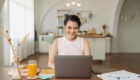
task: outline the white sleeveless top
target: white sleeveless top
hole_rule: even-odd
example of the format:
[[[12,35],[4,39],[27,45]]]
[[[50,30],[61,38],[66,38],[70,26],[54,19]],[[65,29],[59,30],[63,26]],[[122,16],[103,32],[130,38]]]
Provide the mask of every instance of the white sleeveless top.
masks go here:
[[[72,42],[66,39],[66,37],[61,37],[63,38],[58,38],[58,55],[83,55],[84,53],[83,52],[84,46],[84,42],[83,38],[78,37],[73,41]]]

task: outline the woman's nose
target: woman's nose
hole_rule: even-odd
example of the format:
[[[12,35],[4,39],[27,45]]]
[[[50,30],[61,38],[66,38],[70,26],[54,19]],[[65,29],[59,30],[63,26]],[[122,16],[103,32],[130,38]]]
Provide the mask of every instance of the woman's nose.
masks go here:
[[[71,32],[74,32],[74,29],[71,29]]]

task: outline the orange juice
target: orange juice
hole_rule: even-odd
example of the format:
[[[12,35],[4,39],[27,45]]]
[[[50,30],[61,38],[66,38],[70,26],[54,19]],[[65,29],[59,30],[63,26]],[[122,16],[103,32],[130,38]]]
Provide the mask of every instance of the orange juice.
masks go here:
[[[37,68],[36,64],[29,64],[28,67],[28,72],[30,77],[32,77],[36,76]]]

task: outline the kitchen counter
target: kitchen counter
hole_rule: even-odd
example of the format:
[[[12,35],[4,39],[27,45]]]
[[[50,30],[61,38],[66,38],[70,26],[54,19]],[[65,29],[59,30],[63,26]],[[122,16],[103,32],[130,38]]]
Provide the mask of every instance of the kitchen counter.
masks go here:
[[[110,53],[111,49],[110,46],[111,48],[110,44],[111,46],[111,38],[113,37],[108,37],[101,35],[78,35],[79,37],[83,37],[87,39],[89,41],[91,50],[91,54],[94,55],[93,59],[96,60],[100,60],[104,61],[105,59],[105,53]],[[49,41],[48,43],[47,38],[50,39],[47,37],[53,37],[49,35],[40,35],[39,38],[39,52],[42,53],[49,53],[50,49],[50,45],[53,43],[49,44],[48,45]],[[64,35],[60,36],[52,36],[55,38],[53,39],[63,37]],[[53,42],[53,41],[54,40],[50,41]]]
[[[79,37],[90,38],[106,38],[106,36],[100,35],[78,35]],[[55,36],[57,38],[62,37],[64,36]],[[108,37],[111,38],[113,37]]]

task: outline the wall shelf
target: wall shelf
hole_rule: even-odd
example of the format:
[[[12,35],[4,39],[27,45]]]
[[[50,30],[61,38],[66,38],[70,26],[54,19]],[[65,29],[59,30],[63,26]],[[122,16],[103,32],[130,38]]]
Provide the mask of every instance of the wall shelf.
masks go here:
[[[57,10],[57,25],[63,26],[64,24],[63,25],[65,17],[68,15],[75,15],[79,16],[79,17],[81,21],[83,26],[86,26],[92,23],[93,13],[92,11],[81,11],[67,10]]]

